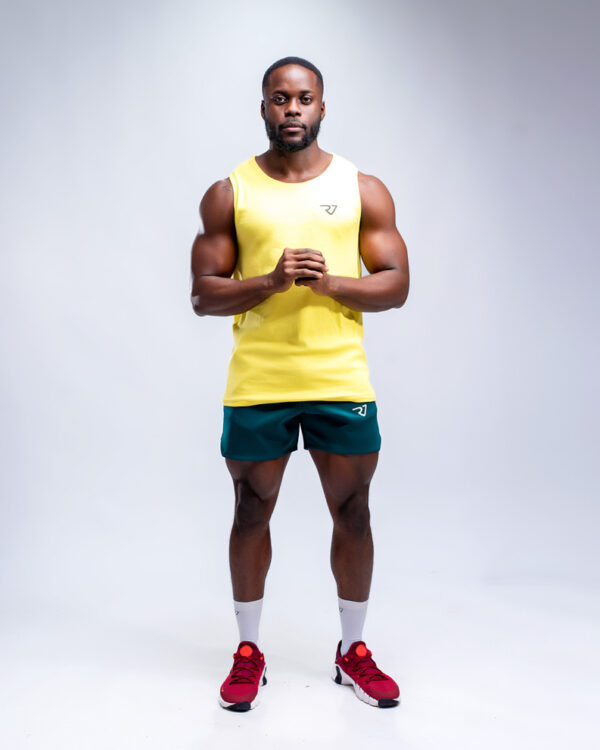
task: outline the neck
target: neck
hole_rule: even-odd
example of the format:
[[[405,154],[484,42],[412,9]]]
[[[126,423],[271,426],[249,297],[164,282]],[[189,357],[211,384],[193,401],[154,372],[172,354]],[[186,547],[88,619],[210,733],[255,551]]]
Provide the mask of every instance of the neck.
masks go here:
[[[269,150],[260,156],[261,164],[272,176],[283,179],[297,178],[302,179],[314,172],[322,169],[330,161],[330,154],[320,149],[316,140],[300,151],[292,152],[283,151],[275,147],[271,141]]]

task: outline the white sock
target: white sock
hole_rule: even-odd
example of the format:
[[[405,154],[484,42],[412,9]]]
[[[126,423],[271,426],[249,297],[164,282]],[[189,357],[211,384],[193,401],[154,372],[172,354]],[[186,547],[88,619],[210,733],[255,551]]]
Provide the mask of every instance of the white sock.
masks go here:
[[[342,631],[341,653],[344,654],[348,651],[353,642],[363,640],[362,632],[367,610],[368,600],[361,602],[343,599],[338,596],[338,603],[339,607]]]
[[[258,646],[258,639],[259,623],[261,614],[263,598],[257,600],[246,602],[239,602],[234,600],[234,610],[236,615],[239,631],[239,641],[250,641]]]

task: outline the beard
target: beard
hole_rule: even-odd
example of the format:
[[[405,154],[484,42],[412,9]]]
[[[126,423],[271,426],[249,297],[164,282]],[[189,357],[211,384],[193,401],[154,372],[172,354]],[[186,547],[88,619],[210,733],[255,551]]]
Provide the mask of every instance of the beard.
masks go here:
[[[316,138],[319,132],[321,123],[320,118],[316,120],[306,128],[302,137],[299,141],[292,142],[283,140],[280,133],[275,125],[270,121],[265,118],[265,126],[267,135],[274,147],[282,151],[289,152],[294,152],[302,150],[311,144]]]

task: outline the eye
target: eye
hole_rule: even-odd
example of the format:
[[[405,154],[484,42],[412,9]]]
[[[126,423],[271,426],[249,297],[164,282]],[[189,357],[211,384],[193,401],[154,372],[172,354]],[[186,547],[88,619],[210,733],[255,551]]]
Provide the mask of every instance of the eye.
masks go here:
[[[280,104],[284,102],[285,100],[285,98],[281,95],[276,95],[272,97],[272,101],[277,104]]]
[[[301,98],[304,104],[310,104],[312,100],[313,99],[309,96],[305,96]]]

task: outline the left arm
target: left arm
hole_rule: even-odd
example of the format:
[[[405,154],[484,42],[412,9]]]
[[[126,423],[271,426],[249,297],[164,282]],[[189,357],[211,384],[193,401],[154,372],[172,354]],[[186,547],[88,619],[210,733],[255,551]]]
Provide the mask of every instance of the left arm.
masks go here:
[[[385,185],[377,178],[359,173],[359,186],[361,202],[361,220],[359,236],[360,253],[365,266],[369,272],[368,276],[357,278],[324,274],[322,278],[313,280],[297,279],[295,284],[308,286],[316,293],[330,296],[350,308],[365,312],[373,312],[402,307],[407,297],[409,286],[409,272],[406,246],[395,224],[395,210],[393,200]]]

